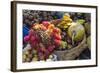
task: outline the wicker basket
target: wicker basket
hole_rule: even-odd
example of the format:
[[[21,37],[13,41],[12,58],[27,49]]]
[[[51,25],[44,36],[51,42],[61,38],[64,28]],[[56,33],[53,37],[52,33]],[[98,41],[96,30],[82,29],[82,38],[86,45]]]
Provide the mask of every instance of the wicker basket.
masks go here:
[[[85,35],[84,38],[79,45],[75,47],[68,50],[58,51],[54,51],[54,55],[55,53],[58,57],[58,60],[73,60],[81,54],[83,50],[84,51],[86,48],[87,50],[86,37]]]

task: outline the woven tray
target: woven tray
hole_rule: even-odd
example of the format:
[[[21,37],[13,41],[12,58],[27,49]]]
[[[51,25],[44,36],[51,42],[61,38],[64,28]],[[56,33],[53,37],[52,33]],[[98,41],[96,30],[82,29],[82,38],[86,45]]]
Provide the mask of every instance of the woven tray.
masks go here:
[[[54,51],[54,55],[55,53],[58,57],[58,60],[73,60],[77,57],[86,49],[87,49],[86,38],[86,36],[84,36],[84,38],[81,43],[77,46],[68,50],[58,51]]]

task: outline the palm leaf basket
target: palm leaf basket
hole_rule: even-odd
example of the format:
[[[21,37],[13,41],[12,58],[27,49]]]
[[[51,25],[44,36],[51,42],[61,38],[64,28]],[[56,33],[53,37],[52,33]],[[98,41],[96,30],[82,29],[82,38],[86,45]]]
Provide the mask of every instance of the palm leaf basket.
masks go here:
[[[54,55],[55,53],[58,57],[58,60],[73,60],[77,57],[79,57],[79,56],[82,52],[88,48],[88,46],[86,42],[87,38],[86,40],[86,35],[84,35],[84,37],[82,41],[79,43],[81,44],[79,44],[73,48],[66,50],[58,50],[54,51]],[[55,20],[53,21],[50,22],[56,25],[60,23],[62,21],[60,20]]]
[[[68,50],[59,51],[59,50],[54,51],[54,55],[55,53],[58,57],[58,60],[73,60],[77,57],[86,49],[87,49],[86,38],[86,36],[84,36],[84,38],[79,45],[75,47]]]

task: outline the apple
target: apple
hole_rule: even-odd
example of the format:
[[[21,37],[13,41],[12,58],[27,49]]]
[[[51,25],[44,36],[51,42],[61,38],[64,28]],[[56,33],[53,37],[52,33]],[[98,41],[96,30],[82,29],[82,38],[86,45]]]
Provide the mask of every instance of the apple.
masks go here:
[[[73,40],[71,41],[77,42],[81,41],[83,38],[85,34],[85,30],[83,26],[83,25],[73,22],[72,24],[71,22],[71,25],[68,29],[68,33],[69,37]]]

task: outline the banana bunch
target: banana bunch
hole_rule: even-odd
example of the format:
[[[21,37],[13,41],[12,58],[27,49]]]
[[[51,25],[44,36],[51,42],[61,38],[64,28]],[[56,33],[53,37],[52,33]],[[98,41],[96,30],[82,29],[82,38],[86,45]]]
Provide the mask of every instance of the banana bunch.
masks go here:
[[[66,12],[63,16],[62,20],[58,25],[58,27],[64,29],[68,28],[71,24],[72,23],[72,19],[71,19],[69,14],[67,13]]]

